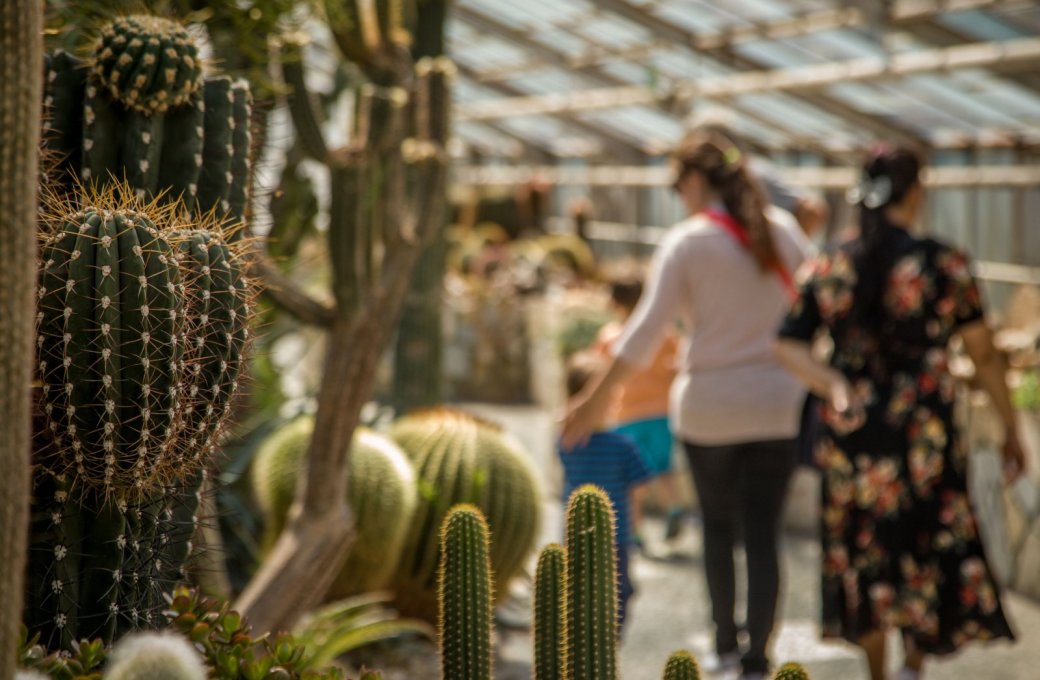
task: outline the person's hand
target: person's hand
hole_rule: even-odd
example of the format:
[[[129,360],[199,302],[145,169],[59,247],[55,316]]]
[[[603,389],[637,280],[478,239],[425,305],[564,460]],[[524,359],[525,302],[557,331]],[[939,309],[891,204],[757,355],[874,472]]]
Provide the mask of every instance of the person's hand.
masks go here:
[[[1026,465],[1024,451],[1016,430],[1015,426],[1008,426],[1002,453],[1003,455],[1003,469],[1005,481],[1008,485],[1013,482],[1024,473]]]
[[[561,446],[565,452],[587,443],[590,436],[601,422],[604,414],[604,407],[595,398],[579,398],[570,404],[563,419],[561,437]]]
[[[863,401],[855,392],[852,386],[844,376],[839,376],[832,380],[829,387],[827,397],[828,424],[837,434],[845,434],[855,431],[864,425],[866,421],[866,410]]]

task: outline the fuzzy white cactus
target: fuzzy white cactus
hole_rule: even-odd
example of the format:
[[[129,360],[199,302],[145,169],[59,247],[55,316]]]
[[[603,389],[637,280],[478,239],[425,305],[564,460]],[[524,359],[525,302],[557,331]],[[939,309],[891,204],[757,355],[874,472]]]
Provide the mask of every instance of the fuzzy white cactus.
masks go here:
[[[127,636],[118,642],[113,651],[106,670],[103,676],[104,680],[205,680],[207,676],[202,660],[189,641],[179,635],[168,633],[140,633]]]

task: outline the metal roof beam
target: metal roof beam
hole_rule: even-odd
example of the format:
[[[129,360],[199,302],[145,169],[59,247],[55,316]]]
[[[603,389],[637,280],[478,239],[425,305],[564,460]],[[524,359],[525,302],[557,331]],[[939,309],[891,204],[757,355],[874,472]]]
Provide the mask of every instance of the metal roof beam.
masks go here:
[[[480,79],[484,83],[510,78],[551,67],[563,67],[576,70],[620,60],[628,61],[649,59],[655,53],[678,44],[693,50],[705,52],[724,49],[751,42],[790,39],[830,30],[853,29],[875,26],[880,22],[890,27],[911,26],[919,22],[932,20],[946,12],[971,10],[1012,8],[1025,5],[1024,0],[896,0],[887,16],[865,11],[858,7],[843,7],[803,13],[792,17],[732,27],[709,33],[695,33],[673,25],[666,29],[668,39],[617,48],[596,47],[576,56],[566,55],[563,62],[549,59],[538,59],[506,69],[491,69],[481,72]],[[638,6],[634,8],[644,17],[655,18]],[[599,6],[606,6],[599,0],[592,0]]]
[[[453,9],[453,17],[461,20],[477,30],[498,36],[539,56],[549,62],[558,64],[565,63],[568,58],[567,54],[544,45],[530,38],[526,32],[507,25],[482,12],[462,6]],[[790,140],[793,148],[806,151],[810,151],[835,160],[844,160],[842,155],[816,141],[802,138],[772,120],[743,108],[733,102],[729,102],[741,115]],[[612,87],[622,87],[629,84],[625,81],[610,74],[597,66],[590,66],[582,71],[582,75],[601,86]],[[670,117],[676,117],[675,107],[662,101],[656,101],[651,104],[659,111]],[[768,153],[775,150],[759,144],[749,144],[753,150],[762,153]],[[481,80],[482,84],[488,86],[501,81],[495,80],[491,81]],[[473,73],[474,77],[479,80],[479,73]],[[588,41],[591,46],[600,47]]]
[[[554,117],[569,127],[596,138],[604,145],[604,149],[615,157],[633,160],[642,160],[653,151],[640,147],[637,143],[622,137],[604,127],[575,118],[566,111],[548,111],[543,114]],[[506,99],[498,99],[489,101],[513,101],[526,98],[522,90],[509,85],[499,83],[482,85],[506,96]],[[468,79],[473,79],[473,72],[471,68],[457,61],[459,75]],[[463,111],[467,108],[481,106],[484,101],[470,103],[467,107],[459,107],[456,111]],[[482,121],[505,118],[511,116],[495,116],[490,118],[481,119]],[[464,116],[458,120],[467,120]]]

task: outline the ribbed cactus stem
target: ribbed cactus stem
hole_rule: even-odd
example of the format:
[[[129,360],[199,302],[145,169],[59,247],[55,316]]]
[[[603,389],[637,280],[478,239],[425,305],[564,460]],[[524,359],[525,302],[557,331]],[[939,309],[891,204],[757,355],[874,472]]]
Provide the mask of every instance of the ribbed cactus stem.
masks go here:
[[[64,51],[59,50],[46,58],[44,110],[46,122],[45,135],[45,145],[52,153],[60,171],[53,179],[62,184],[64,190],[71,190],[73,181],[80,176],[85,88],[86,84],[86,72],[80,59]]]
[[[566,589],[566,553],[561,545],[551,544],[544,548],[539,558],[536,571],[534,598],[534,680],[564,680],[567,666],[566,621],[567,594]]]
[[[442,555],[440,564],[438,597],[440,612],[439,638],[443,680],[489,680],[492,676],[491,631],[492,576],[490,567],[488,526],[480,510],[474,506],[462,504],[453,508],[445,518],[441,531]]]
[[[811,680],[804,667],[797,663],[789,662],[781,666],[774,675],[774,680]]]
[[[568,677],[572,680],[614,680],[618,677],[616,651],[618,628],[618,603],[616,558],[614,542],[615,520],[609,497],[598,487],[587,485],[575,489],[568,502],[566,532],[567,568],[569,592],[567,616]]]
[[[124,637],[114,648],[103,676],[104,680],[204,680],[208,675],[202,660],[190,641],[184,637],[171,633],[141,633]]]
[[[206,114],[202,93],[196,92],[184,105],[168,111],[162,116],[164,129],[162,139],[161,160],[158,179],[158,189],[167,192],[165,196],[167,200],[184,200],[187,205],[194,205],[203,161],[204,127]]]
[[[203,89],[205,110],[204,137],[201,171],[198,188],[198,202],[202,211],[216,210],[219,216],[225,216],[230,208],[230,187],[233,180],[232,171],[232,158],[234,151],[233,134],[234,116],[233,112],[234,98],[231,78],[221,77],[206,81]]]
[[[698,664],[692,655],[685,651],[681,650],[672,654],[668,659],[663,676],[664,680],[700,680],[700,673]]]
[[[250,184],[250,164],[249,159],[251,148],[251,117],[252,98],[247,80],[238,80],[233,85],[232,89],[234,101],[232,114],[233,126],[232,139],[233,149],[231,163],[232,182],[229,191],[229,200],[230,208],[228,216],[234,229],[230,235],[234,241],[244,233],[240,227],[246,218]]]

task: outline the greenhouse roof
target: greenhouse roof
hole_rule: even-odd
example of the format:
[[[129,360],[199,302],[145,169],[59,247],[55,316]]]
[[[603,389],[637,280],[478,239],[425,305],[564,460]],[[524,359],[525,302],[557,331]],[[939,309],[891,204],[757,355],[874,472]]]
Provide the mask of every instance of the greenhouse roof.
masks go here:
[[[762,151],[808,151],[824,157],[842,158],[878,138],[944,148],[1040,145],[1040,3],[1024,0],[897,0],[860,4],[838,0],[629,0],[455,0],[449,34],[452,55],[459,65],[457,131],[470,148],[491,155],[539,154],[546,158],[606,156],[623,163],[659,154],[674,144],[687,121],[707,117],[728,123]]]

